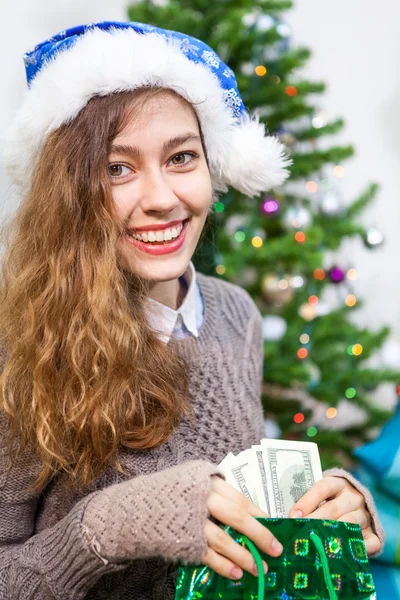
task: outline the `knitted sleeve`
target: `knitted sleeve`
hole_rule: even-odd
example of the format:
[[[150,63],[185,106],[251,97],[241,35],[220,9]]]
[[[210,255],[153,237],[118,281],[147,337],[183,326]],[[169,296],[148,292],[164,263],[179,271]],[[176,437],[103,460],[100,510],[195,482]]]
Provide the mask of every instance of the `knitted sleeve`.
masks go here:
[[[132,559],[153,556],[162,556],[168,559],[181,559],[185,561],[200,561],[206,549],[204,526],[208,514],[206,501],[211,485],[210,475],[217,472],[217,468],[209,462],[199,460],[182,464],[164,471],[131,479],[85,496],[61,521],[34,536],[34,517],[39,498],[31,497],[23,502],[15,502],[22,482],[15,476],[0,488],[0,600],[82,600],[104,574],[124,569]],[[3,466],[0,458],[0,475]]]

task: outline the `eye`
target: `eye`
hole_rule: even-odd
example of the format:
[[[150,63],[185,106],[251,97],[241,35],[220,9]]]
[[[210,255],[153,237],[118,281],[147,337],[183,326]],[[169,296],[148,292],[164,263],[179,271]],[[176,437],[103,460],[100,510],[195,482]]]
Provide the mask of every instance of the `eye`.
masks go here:
[[[184,166],[185,166],[194,160],[194,159],[199,157],[199,155],[198,155],[193,152],[182,152],[178,154],[177,154],[171,158],[171,161],[177,161],[172,163],[174,164],[174,165],[179,167]],[[186,160],[185,157],[189,157],[189,160]]]
[[[121,164],[112,164],[110,165],[109,166],[109,172],[112,178],[121,178],[127,175],[131,172],[131,169]]]

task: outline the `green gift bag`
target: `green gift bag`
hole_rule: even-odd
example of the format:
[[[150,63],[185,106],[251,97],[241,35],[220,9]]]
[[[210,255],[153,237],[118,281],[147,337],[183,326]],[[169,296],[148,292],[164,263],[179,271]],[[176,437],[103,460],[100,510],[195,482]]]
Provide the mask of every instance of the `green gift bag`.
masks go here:
[[[178,571],[175,600],[265,600],[353,600],[376,599],[375,588],[361,531],[360,526],[344,522],[310,519],[280,519],[256,518],[271,531],[284,546],[284,550],[280,557],[274,558],[257,549],[252,541],[242,534],[227,526],[223,527],[236,541],[250,550],[258,567],[259,577],[245,572],[240,580],[234,581],[221,576],[205,565],[192,565],[180,566]],[[266,560],[269,568],[268,573],[264,575],[261,560]]]

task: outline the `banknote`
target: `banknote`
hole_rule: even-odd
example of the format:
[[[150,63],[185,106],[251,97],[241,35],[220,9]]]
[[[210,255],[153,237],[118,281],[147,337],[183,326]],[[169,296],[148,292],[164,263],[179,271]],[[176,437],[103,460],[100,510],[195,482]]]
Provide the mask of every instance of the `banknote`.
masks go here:
[[[219,465],[220,470],[225,476],[227,482],[247,497],[262,510],[271,517],[288,517],[290,510],[294,505],[318,480],[322,479],[322,472],[318,449],[316,443],[269,439],[262,439],[259,445],[255,445],[237,455],[230,453]]]

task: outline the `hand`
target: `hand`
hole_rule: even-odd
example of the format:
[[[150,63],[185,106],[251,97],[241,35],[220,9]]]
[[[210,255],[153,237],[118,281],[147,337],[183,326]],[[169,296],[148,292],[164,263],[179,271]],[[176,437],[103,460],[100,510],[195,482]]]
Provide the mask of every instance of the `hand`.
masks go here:
[[[212,485],[207,504],[210,515],[225,525],[229,525],[252,540],[259,549],[272,556],[279,556],[283,550],[282,546],[267,528],[253,517],[269,517],[244,496],[218,476],[212,476]],[[233,579],[241,579],[244,569],[253,575],[257,575],[257,567],[250,551],[236,542],[221,528],[207,518],[205,529],[208,547],[206,552],[202,559],[202,563],[210,567],[219,574],[225,577]],[[269,568],[263,560],[265,574]]]
[[[366,507],[364,496],[349,483],[345,478],[333,476],[328,476],[314,484],[295,505],[289,513],[289,517],[296,518],[303,518],[301,517],[320,519],[344,521],[352,523],[359,524],[361,528],[366,548],[368,554],[373,554],[380,550],[381,546],[379,539],[372,530],[370,515]]]

